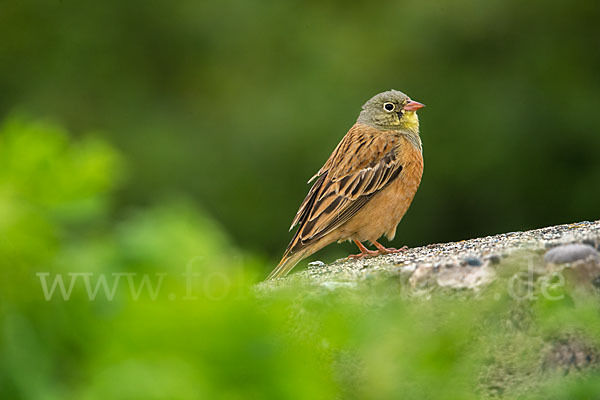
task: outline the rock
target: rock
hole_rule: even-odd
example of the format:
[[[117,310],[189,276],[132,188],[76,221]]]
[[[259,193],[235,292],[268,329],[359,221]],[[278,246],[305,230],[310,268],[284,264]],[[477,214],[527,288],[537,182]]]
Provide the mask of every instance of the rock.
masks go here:
[[[544,257],[545,262],[556,264],[571,263],[580,260],[584,260],[589,257],[598,258],[599,254],[595,248],[587,244],[580,244],[577,243],[573,244],[566,244],[555,247],[547,251]]]
[[[538,328],[539,311],[553,315],[554,311],[570,315],[577,301],[590,299],[590,310],[595,310],[597,295],[600,291],[600,254],[594,247],[600,243],[600,221],[561,225],[539,229],[411,248],[404,252],[362,259],[341,259],[328,265],[318,261],[310,263],[308,271],[300,271],[285,278],[260,284],[261,296],[286,286],[298,293],[298,298],[318,298],[324,295],[350,294],[353,298],[378,308],[399,300],[409,309],[413,302],[434,300],[459,299],[471,307],[479,300],[488,305],[499,304],[488,311],[494,313],[491,327],[505,327],[509,336],[497,342],[486,357],[486,367],[478,379],[487,398],[505,397],[520,398],[533,393],[538,381],[561,373],[572,377],[587,376],[589,371],[597,372],[600,367],[600,346],[593,329],[588,332],[578,328],[589,321],[578,321],[571,326],[567,324],[556,324]],[[512,389],[516,387],[523,388],[522,397]],[[348,362],[355,366],[357,360],[351,357]],[[585,318],[592,314],[585,312],[580,315]],[[532,352],[523,358],[522,352]],[[522,364],[521,358],[529,360]]]
[[[399,278],[402,283],[408,282],[410,290],[418,291],[439,288],[460,290],[469,289],[476,291],[502,275],[503,268],[509,271],[532,268],[534,281],[548,274],[564,274],[566,281],[578,286],[600,286],[600,254],[591,244],[600,244],[600,221],[560,225],[522,232],[514,232],[454,242],[434,244],[411,248],[403,252],[356,260],[344,258],[329,264],[318,261],[310,262],[308,270],[295,273],[274,283],[264,282],[263,288],[300,284],[323,286],[332,290],[343,287],[349,287],[348,283],[353,282],[359,286],[368,281],[369,286],[376,279]],[[339,286],[333,282],[345,282]]]
[[[422,265],[417,267],[409,279],[409,282],[412,288],[420,288],[425,287],[433,283],[433,279],[432,274],[433,270],[433,266],[429,265]]]
[[[478,267],[484,264],[482,262],[478,257],[468,257],[464,259],[464,261],[467,265],[472,266]]]
[[[455,289],[467,289],[476,290],[494,281],[496,274],[493,268],[489,267],[475,268],[471,268],[468,266],[458,266],[451,268],[437,268],[433,265],[420,265],[410,277],[408,281],[413,289],[433,288],[437,287]]]
[[[311,268],[317,268],[325,266],[325,263],[321,261],[315,261],[308,263],[308,267]]]
[[[456,289],[467,289],[476,290],[494,281],[496,276],[494,269],[490,267],[475,268],[461,267],[442,270],[438,275],[437,280],[437,284],[441,287]]]

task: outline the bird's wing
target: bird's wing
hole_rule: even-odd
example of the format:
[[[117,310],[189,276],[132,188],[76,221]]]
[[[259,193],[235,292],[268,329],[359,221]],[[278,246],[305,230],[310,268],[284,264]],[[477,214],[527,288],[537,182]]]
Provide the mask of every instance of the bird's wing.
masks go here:
[[[329,233],[350,219],[378,192],[398,176],[402,169],[398,155],[400,151],[400,139],[396,136],[383,134],[375,129],[364,125],[355,124],[341,141],[325,164],[315,176],[317,179],[307,195],[293,221],[292,228],[298,223],[300,226],[290,244],[286,253],[294,252]]]

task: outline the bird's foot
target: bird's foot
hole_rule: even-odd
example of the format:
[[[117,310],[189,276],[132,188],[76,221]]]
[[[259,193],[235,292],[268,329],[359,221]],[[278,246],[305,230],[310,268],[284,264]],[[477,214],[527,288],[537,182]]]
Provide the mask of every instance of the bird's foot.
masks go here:
[[[407,246],[403,246],[403,247],[399,249],[391,248],[387,248],[380,244],[380,243],[376,241],[372,243],[378,250],[377,252],[382,255],[389,254],[405,252],[408,248]]]
[[[365,249],[365,251],[358,254],[353,254],[348,256],[347,258],[350,259],[361,259],[367,257],[371,257],[376,256],[381,254],[380,251],[377,251]]]
[[[376,256],[380,254],[380,252],[367,249],[360,241],[354,240],[354,242],[357,246],[361,252],[360,254],[350,255],[346,258],[351,259],[363,259],[361,258]]]

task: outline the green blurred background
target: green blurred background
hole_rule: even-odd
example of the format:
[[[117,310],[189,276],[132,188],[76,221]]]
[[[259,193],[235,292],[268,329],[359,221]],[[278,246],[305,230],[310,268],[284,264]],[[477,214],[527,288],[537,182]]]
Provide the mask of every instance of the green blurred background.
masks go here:
[[[2,399],[204,398],[392,398],[409,393],[408,398],[475,398],[482,366],[489,366],[489,353],[515,354],[508,368],[528,374],[542,337],[561,336],[555,326],[570,327],[597,317],[595,300],[575,310],[565,306],[538,304],[540,331],[513,332],[493,325],[502,303],[481,303],[454,314],[464,303],[446,301],[418,305],[396,299],[395,292],[317,293],[257,299],[251,289],[276,263],[292,235],[286,229],[308,189],[304,182],[315,173],[356,118],[362,104],[375,93],[395,88],[428,105],[420,114],[425,161],[423,182],[393,244],[412,246],[597,218],[600,175],[600,7],[597,1],[486,0],[375,2],[309,1],[46,1],[20,0],[0,4],[0,395]],[[75,285],[72,301],[44,301],[38,272],[58,272],[170,274],[157,301],[144,297],[134,302],[122,287],[114,300],[88,301],[84,287]],[[600,390],[592,381],[556,389],[550,375],[545,398],[574,398]],[[170,301],[169,292],[180,298],[187,289],[180,275],[191,262],[206,278],[195,283],[199,301]],[[356,250],[348,245],[334,245],[315,256],[328,261]],[[600,337],[598,323],[584,326],[589,337]],[[528,383],[520,382],[510,395],[527,394]]]
[[[371,95],[395,87],[429,106],[420,113],[426,165],[422,186],[399,230],[395,245],[417,245],[598,218],[596,185],[600,180],[600,72],[600,8],[596,1],[407,1],[376,4],[369,2],[293,1],[109,1],[23,1],[3,3],[0,15],[0,116],[17,110],[57,121],[74,132],[96,131],[126,156],[129,178],[117,195],[119,209],[147,204],[172,192],[187,194],[223,225],[239,246],[277,260],[290,238],[287,228],[308,188],[304,182],[317,171],[357,116],[361,106]],[[355,249],[334,246],[320,254],[327,260]]]

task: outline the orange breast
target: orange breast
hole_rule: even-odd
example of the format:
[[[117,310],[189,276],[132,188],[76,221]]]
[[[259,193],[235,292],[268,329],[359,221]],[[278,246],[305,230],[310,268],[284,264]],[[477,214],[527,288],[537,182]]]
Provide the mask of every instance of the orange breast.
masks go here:
[[[385,234],[390,240],[394,238],[397,226],[408,209],[420,184],[423,170],[423,160],[422,153],[404,137],[399,146],[400,151],[399,155],[403,168],[398,177],[374,197],[350,220],[339,230],[338,241],[344,240],[375,241]]]
[[[385,230],[381,231],[391,240],[394,238],[397,226],[408,209],[416,193],[421,181],[423,170],[423,159],[421,151],[414,146],[406,138],[402,138],[402,152],[400,157],[403,169],[398,178],[382,191],[381,195],[382,199],[379,206],[386,210],[388,217],[387,223],[383,223]]]

